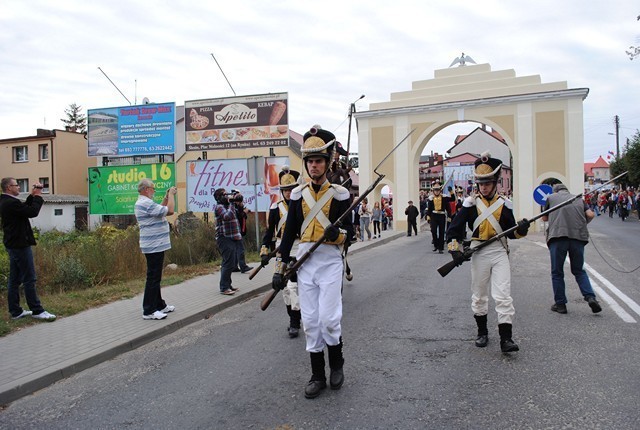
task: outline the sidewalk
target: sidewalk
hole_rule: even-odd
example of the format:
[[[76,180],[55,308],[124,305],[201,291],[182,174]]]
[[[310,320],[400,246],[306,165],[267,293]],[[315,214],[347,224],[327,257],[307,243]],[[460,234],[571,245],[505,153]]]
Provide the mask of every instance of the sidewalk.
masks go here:
[[[273,272],[272,266],[260,271],[254,279],[249,281],[248,274],[233,273],[232,278],[234,287],[241,288],[234,296],[219,295],[219,272],[189,280],[184,283],[162,288],[162,295],[166,302],[176,306],[176,311],[169,314],[166,319],[159,321],[142,320],[142,296],[116,302],[49,323],[42,323],[27,327],[15,333],[0,339],[0,406],[11,402],[79,372],[131,350],[236,304],[254,297],[270,289]],[[406,235],[405,233],[386,230],[382,238],[353,244],[350,248],[350,254],[375,247]]]

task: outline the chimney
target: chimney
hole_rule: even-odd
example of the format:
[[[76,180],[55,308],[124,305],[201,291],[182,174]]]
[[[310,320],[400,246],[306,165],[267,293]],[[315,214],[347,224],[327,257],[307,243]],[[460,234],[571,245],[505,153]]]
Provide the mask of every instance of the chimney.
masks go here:
[[[54,132],[51,130],[37,128],[37,134],[35,134],[39,137],[45,137],[54,136]]]

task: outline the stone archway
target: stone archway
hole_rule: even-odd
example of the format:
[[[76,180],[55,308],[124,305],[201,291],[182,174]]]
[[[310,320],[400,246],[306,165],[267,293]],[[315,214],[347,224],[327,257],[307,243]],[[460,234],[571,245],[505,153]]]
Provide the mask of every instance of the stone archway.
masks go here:
[[[516,217],[530,218],[536,214],[537,205],[532,198],[533,189],[546,177],[556,177],[562,180],[573,193],[581,193],[583,186],[583,103],[588,94],[588,88],[567,89],[567,82],[542,83],[539,75],[516,76],[514,69],[493,71],[489,63],[445,69],[434,70],[434,79],[412,82],[412,90],[390,94],[390,101],[371,104],[369,110],[355,113],[358,122],[359,161],[361,190],[376,180],[373,170],[398,142],[412,130],[412,134],[378,170],[394,188],[394,229],[406,230],[406,221],[403,216],[403,204],[418,197],[418,164],[421,152],[435,134],[449,125],[464,121],[472,121],[488,125],[499,132],[505,139],[513,157],[514,181],[514,209]],[[478,148],[478,155],[485,148]]]

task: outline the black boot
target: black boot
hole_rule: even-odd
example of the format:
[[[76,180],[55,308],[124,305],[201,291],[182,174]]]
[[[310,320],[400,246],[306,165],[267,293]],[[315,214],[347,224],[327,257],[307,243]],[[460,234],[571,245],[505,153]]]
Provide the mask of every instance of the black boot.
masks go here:
[[[330,369],[331,369],[330,376],[330,388],[334,390],[340,389],[343,384],[344,380],[343,368],[344,360],[342,352],[342,348],[343,344],[341,339],[339,344],[334,346],[328,346],[329,361]]]
[[[483,315],[479,316],[478,315],[474,315],[478,329],[477,337],[474,344],[478,347],[486,347],[488,343],[487,315]]]
[[[503,323],[498,325],[500,337],[501,338],[500,342],[501,350],[504,353],[519,351],[519,347],[512,339],[512,324]]]
[[[305,398],[314,398],[318,396],[322,390],[326,388],[325,364],[324,351],[313,353],[315,352],[310,353],[312,372],[312,377],[305,389]]]
[[[300,310],[292,310],[292,307],[290,305],[286,305],[287,312],[290,318],[290,325],[288,328],[288,333],[290,338],[294,338],[298,337],[300,326],[301,315]]]

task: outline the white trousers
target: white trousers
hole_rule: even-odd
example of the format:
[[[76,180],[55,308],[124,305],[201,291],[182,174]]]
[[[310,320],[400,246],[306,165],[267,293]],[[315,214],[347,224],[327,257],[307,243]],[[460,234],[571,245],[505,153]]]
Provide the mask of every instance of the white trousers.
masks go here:
[[[339,246],[322,244],[311,255],[298,270],[298,288],[301,314],[306,340],[306,351],[311,352],[322,352],[326,345],[339,345],[341,334],[342,302],[341,292],[343,275],[343,262]],[[297,258],[301,257],[314,243],[299,243]]]
[[[499,324],[505,323],[512,324],[515,311],[511,294],[511,274],[509,256],[500,241],[497,241],[473,254],[471,263],[472,287],[472,301],[471,305],[473,313],[478,316],[487,315],[488,308],[489,287],[494,301]]]
[[[283,296],[284,302],[286,306],[291,306],[291,309],[296,311],[300,310],[300,304],[298,292],[298,286],[297,282],[288,281],[286,288],[283,291]]]
[[[300,311],[300,305],[298,293],[298,286],[297,282],[288,281],[287,285],[282,294],[284,302],[286,306],[291,306],[291,309],[295,311]],[[291,254],[297,253],[298,245],[298,241],[295,241],[291,251]]]

